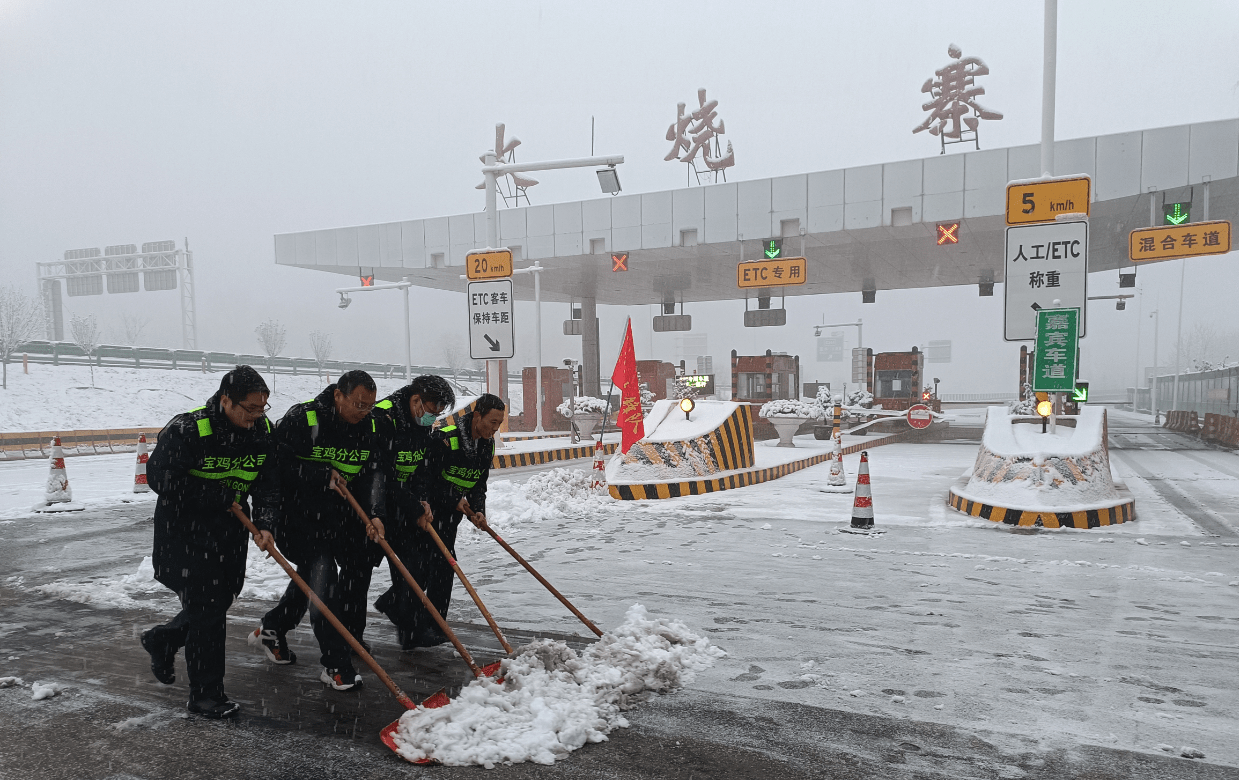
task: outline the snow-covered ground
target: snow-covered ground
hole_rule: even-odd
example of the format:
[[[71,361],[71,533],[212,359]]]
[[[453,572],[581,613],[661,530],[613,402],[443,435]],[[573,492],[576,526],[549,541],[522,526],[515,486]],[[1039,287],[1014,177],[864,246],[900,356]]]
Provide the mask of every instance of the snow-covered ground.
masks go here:
[[[933,722],[988,734],[987,739],[1033,740],[1047,749],[1082,742],[1154,752],[1162,745],[1195,746],[1214,762],[1239,765],[1239,655],[1239,538],[1207,535],[1125,464],[1128,457],[1189,493],[1205,490],[1220,522],[1239,529],[1238,459],[1222,452],[1124,451],[1114,466],[1136,497],[1137,521],[1104,529],[1023,532],[954,512],[944,504],[946,489],[975,459],[975,444],[892,444],[869,452],[878,537],[840,534],[850,520],[851,495],[823,495],[824,464],[754,487],[702,496],[647,502],[619,502],[589,491],[589,465],[492,477],[488,511],[493,525],[598,625],[619,626],[633,603],[643,603],[653,616],[677,619],[729,653],[693,683],[695,689]],[[65,570],[29,573],[18,586],[81,601],[125,607],[127,599],[171,612],[176,601],[149,580],[148,548],[111,549],[104,543],[65,549]],[[458,558],[501,625],[584,634],[588,631],[488,538],[465,525],[458,541]],[[69,463],[76,498],[90,506],[130,499],[132,456],[77,457]],[[45,462],[0,464],[0,539],[18,525],[52,522],[27,513],[30,485],[41,488]],[[253,555],[244,600],[258,607],[276,599],[286,580],[273,563]],[[481,624],[481,616],[458,588],[451,617]],[[93,555],[110,563],[86,576],[70,564]],[[376,571],[372,597],[387,586],[387,573]],[[858,456],[847,457],[847,472],[854,479]]]
[[[0,390],[0,432],[148,427],[157,431],[173,416],[200,405],[218,389],[223,373],[121,368],[95,368],[92,388],[89,369],[83,366],[30,365],[28,374],[23,374],[19,365],[10,365],[7,390]],[[275,384],[270,400],[271,415],[277,419],[293,404],[316,396],[334,377],[320,379],[313,375],[273,375],[262,372],[269,386]],[[380,399],[404,385],[403,376],[389,379],[375,377]],[[519,409],[519,384],[513,383],[516,395],[512,402]]]

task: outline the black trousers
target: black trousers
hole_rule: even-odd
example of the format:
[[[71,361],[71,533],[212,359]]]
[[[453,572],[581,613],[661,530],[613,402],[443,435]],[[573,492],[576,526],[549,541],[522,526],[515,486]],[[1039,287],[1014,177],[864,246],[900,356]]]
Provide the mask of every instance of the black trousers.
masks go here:
[[[311,556],[308,563],[298,566],[297,572],[310,586],[327,607],[356,639],[362,639],[366,625],[366,600],[374,568],[367,562],[348,559],[338,559],[331,551],[322,551]],[[277,606],[267,613],[262,620],[262,627],[283,634],[295,629],[309,608],[311,624],[320,648],[320,661],[324,667],[332,669],[342,667],[349,663],[351,649],[348,643],[321,613],[295,583],[290,583]]]
[[[446,617],[451,598],[455,574],[430,535],[410,522],[391,542],[393,549],[425,593],[440,615]],[[388,562],[393,585],[375,602],[376,609],[386,615],[397,628],[398,640],[405,649],[436,645],[448,641],[431,615],[394,565]],[[454,543],[462,515],[450,513],[448,509],[435,507],[434,511],[436,518],[447,517],[447,522],[436,520],[434,525],[443,542],[455,558]]]
[[[165,648],[170,654],[184,647],[192,700],[220,699],[224,696],[223,684],[225,669],[226,613],[233,600],[233,594],[208,594],[187,590],[178,594],[183,609],[168,623],[152,628],[154,645]]]

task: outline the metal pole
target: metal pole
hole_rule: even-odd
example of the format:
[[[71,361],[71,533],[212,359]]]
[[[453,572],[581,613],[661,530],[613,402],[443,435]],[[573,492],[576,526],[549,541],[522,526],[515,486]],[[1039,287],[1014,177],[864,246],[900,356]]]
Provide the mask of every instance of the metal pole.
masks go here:
[[[536,403],[536,423],[535,432],[543,433],[542,367],[543,363],[541,330],[542,330],[540,290],[540,270],[533,273],[534,278],[536,319],[536,383],[535,395]],[[533,268],[540,269],[540,262],[535,261]]]
[[[1172,409],[1177,409],[1179,404],[1179,394],[1181,351],[1181,338],[1183,303],[1183,294],[1186,259],[1180,259],[1180,265],[1181,270],[1176,337],[1175,374],[1172,399]]]
[[[489,168],[496,165],[496,150],[488,150],[484,157],[485,166],[483,170],[485,187],[485,200],[487,235],[487,248],[496,250],[499,246],[499,229],[497,211],[497,173]],[[491,392],[491,385],[490,380],[493,368],[497,368],[498,361],[488,361],[486,362],[485,383],[485,392]],[[502,383],[497,380],[498,386]]]
[[[404,332],[405,358],[405,380],[407,384],[411,381],[411,328],[410,313],[409,286],[403,287],[404,307]],[[404,277],[403,281],[408,284],[408,277]]]
[[[1055,121],[1057,17],[1057,0],[1044,0],[1043,88],[1041,142],[1041,165],[1044,176],[1052,176],[1054,172],[1054,143]]]
[[[858,318],[857,322],[858,332],[858,348],[863,348],[863,330],[862,319]]]

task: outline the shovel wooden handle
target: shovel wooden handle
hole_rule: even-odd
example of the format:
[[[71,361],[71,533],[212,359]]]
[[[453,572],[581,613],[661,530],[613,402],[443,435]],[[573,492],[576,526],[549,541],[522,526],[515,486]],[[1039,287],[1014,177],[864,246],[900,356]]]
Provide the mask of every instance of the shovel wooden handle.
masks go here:
[[[587,618],[565,597],[555,588],[487,524],[482,528],[491,536],[518,562],[525,568],[580,620],[599,637],[603,636],[603,631]]]
[[[515,652],[508,642],[459,565],[435,530],[431,523],[427,523],[425,528],[429,533],[445,558],[458,576],[505,651],[509,654]]]
[[[475,677],[483,677],[483,673],[464,646],[394,551],[385,539],[380,539],[378,543],[391,562],[393,563],[421,601],[424,607],[435,620],[439,628],[450,640],[458,653],[468,666]],[[346,499],[368,528],[373,527],[370,519],[351,493],[346,487],[339,487],[340,494]]]
[[[292,580],[306,595],[310,601],[348,643],[352,649],[385,685],[406,709],[415,709],[417,705],[384,671],[374,659],[335,616],[280,552],[272,545],[268,552],[286,572]],[[234,503],[231,508],[232,513],[237,517],[253,537],[257,538],[260,533],[238,504]]]

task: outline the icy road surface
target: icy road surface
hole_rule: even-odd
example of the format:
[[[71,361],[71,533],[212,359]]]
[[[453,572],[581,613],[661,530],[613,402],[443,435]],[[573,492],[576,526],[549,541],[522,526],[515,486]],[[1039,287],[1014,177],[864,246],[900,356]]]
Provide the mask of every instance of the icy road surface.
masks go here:
[[[699,630],[729,654],[691,684],[694,694],[786,704],[954,728],[1015,752],[1044,753],[1088,744],[1167,757],[1191,745],[1210,763],[1239,766],[1239,650],[1239,458],[1223,451],[1123,449],[1113,452],[1116,469],[1136,496],[1138,521],[1109,529],[1019,531],[957,514],[944,505],[945,490],[975,459],[975,444],[894,444],[869,452],[878,537],[841,534],[850,517],[851,496],[820,493],[827,466],[814,467],[767,484],[713,495],[651,502],[621,502],[585,495],[588,470],[532,471],[493,479],[489,515],[500,532],[600,626],[618,625],[633,602]],[[73,519],[29,516],[27,481],[43,475],[30,464],[0,464],[0,547],[9,547],[5,588],[32,598],[62,593],[73,599],[104,590],[138,597],[146,608],[173,609],[171,596],[142,582],[142,557],[149,554],[149,531],[131,530],[150,506],[120,504],[128,487],[111,488],[132,455],[71,460],[76,500],[110,502],[116,532],[73,543]],[[456,552],[501,626],[586,635],[586,630],[489,539],[464,531]],[[233,611],[261,612],[283,582],[264,560],[251,570],[256,585]],[[480,616],[457,587],[451,617],[481,624]],[[0,673],[30,679],[18,655]],[[386,568],[376,571],[374,595],[387,585]],[[310,662],[290,669],[304,677],[317,671]],[[845,459],[849,480],[854,479],[857,456]]]

